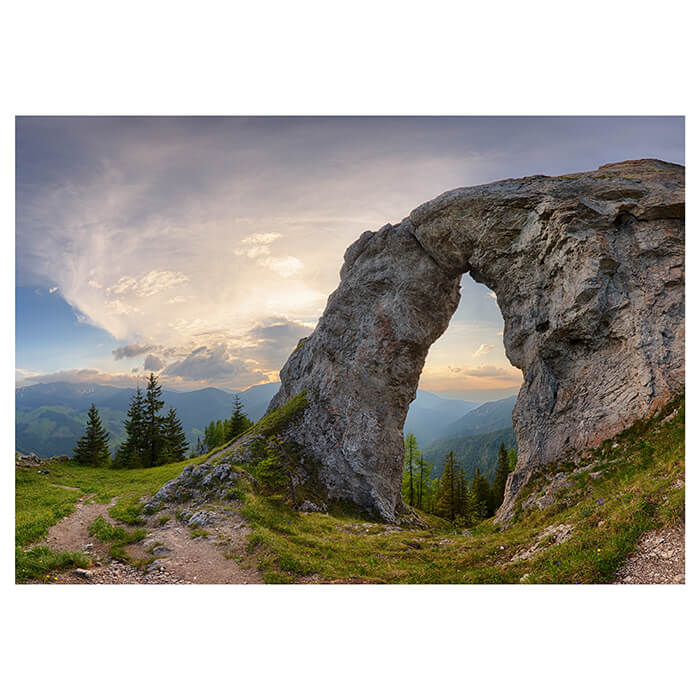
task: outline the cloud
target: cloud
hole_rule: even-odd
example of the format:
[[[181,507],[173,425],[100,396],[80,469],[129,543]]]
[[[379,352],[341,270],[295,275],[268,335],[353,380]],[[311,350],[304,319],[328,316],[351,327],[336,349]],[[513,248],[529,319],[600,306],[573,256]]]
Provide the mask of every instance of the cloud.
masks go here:
[[[245,336],[246,346],[242,352],[247,356],[253,358],[267,368],[280,370],[298,343],[301,338],[308,337],[313,331],[315,324],[302,322],[288,319],[282,316],[273,316],[262,320],[251,329]]]
[[[115,360],[119,360],[125,358],[131,358],[143,355],[155,349],[154,346],[150,345],[130,344],[132,345],[125,345],[112,350],[112,354]]]
[[[482,365],[480,366],[462,368],[462,374],[474,377],[506,377],[510,378],[521,377],[521,371],[512,367],[508,368],[491,365]]]
[[[158,371],[164,367],[164,362],[158,357],[154,355],[150,354],[145,357],[144,363],[144,370],[149,371]]]
[[[296,256],[288,256],[280,257],[271,255],[270,244],[282,238],[282,234],[274,232],[272,233],[257,233],[247,237],[241,241],[242,246],[233,250],[236,256],[245,256],[274,272],[284,278],[292,277],[300,273],[303,268],[303,264]]]
[[[495,345],[485,344],[481,344],[475,352],[473,353],[473,357],[477,358],[490,352],[495,349]]]
[[[178,377],[182,379],[205,382],[217,382],[224,385],[247,386],[268,380],[267,376],[250,361],[246,361],[234,356],[226,344],[221,343],[211,348],[203,345],[195,349],[184,359],[173,362],[164,369],[163,376]]]
[[[120,387],[130,387],[135,386],[135,379],[132,373],[111,373],[91,368],[89,369],[72,369],[43,374],[35,374],[23,378],[17,381],[17,386],[26,386],[41,383],[61,382],[82,383],[93,383],[110,385]]]
[[[197,346],[225,343],[230,355],[247,362],[259,358],[262,373],[280,366],[296,340],[249,336],[247,331],[277,315],[313,326],[337,284],[344,251],[365,230],[376,230],[388,221],[399,221],[418,204],[452,188],[540,172],[550,174],[580,171],[639,152],[683,163],[683,118],[520,119],[466,118],[335,118],[19,118],[16,127],[16,259],[17,285],[57,289],[82,320],[105,330],[121,345],[137,343],[178,349],[167,357],[168,364],[184,361]],[[442,370],[449,364],[462,367],[465,343],[455,343],[440,356],[434,352],[426,366]],[[470,339],[474,345],[494,339],[492,335]],[[495,314],[497,306],[478,302]]]
[[[187,276],[181,273],[168,270],[152,270],[138,278],[126,276],[121,277],[115,285],[107,289],[107,294],[112,295],[121,295],[129,292],[134,294],[139,297],[149,297],[171,288],[182,284],[188,280]]]

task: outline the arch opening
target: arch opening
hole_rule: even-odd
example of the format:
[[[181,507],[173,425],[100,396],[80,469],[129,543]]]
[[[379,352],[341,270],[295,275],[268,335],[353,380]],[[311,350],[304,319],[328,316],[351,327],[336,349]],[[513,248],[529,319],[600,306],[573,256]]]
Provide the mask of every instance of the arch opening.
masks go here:
[[[684,263],[683,168],[655,161],[630,161],[586,173],[551,178],[540,176],[451,191],[417,208],[399,224],[364,233],[346,252],[338,284],[313,334],[295,350],[280,373],[282,387],[269,406],[275,409],[305,391],[310,405],[285,436],[319,465],[319,477],[331,499],[350,500],[388,520],[395,520],[404,509],[400,491],[403,460],[403,427],[431,346],[443,335],[459,305],[461,276],[466,272],[495,292],[504,320],[503,342],[509,361],[522,370],[523,382],[513,414],[518,446],[518,465],[509,479],[499,519],[508,518],[518,491],[535,466],[597,444],[674,396],[684,384],[684,335],[678,332],[684,313],[682,274]],[[619,214],[623,211],[634,216],[621,224]]]

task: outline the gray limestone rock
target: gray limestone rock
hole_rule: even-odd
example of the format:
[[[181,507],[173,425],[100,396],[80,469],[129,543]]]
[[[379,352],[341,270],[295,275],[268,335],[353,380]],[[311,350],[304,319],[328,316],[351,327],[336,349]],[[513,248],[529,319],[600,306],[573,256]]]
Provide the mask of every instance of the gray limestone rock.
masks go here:
[[[508,359],[523,372],[524,380],[513,414],[518,444],[518,465],[509,479],[498,518],[502,523],[512,515],[514,498],[535,467],[599,444],[636,420],[650,415],[684,387],[684,167],[653,159],[605,165],[596,171],[556,177],[535,176],[450,191],[421,206],[400,223],[365,233],[346,251],[339,284],[312,335],[300,342],[281,371],[281,388],[269,406],[274,410],[304,391],[309,405],[281,434],[318,465],[318,475],[330,498],[349,500],[392,522],[404,512],[400,494],[403,447],[403,427],[429,348],[445,330],[460,298],[460,278],[465,272],[494,291],[505,322],[504,343]]]

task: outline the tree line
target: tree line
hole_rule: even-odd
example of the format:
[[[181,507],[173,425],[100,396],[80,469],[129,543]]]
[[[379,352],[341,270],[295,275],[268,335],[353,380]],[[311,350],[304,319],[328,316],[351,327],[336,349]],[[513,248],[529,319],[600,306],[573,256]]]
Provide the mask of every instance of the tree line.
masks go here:
[[[443,471],[439,478],[432,478],[432,466],[425,461],[414,434],[410,433],[405,437],[402,495],[405,502],[409,505],[452,521],[460,527],[469,527],[494,514],[503,501],[506,483],[509,474],[515,467],[516,453],[514,449],[507,451],[503,442],[499,447],[493,484],[477,467],[470,483],[467,478],[463,466],[458,463],[453,450],[446,455]]]
[[[196,454],[204,454],[234,439],[250,428],[253,424],[243,409],[243,405],[238,394],[236,394],[233,400],[232,413],[228,419],[212,421],[204,428],[204,438],[198,437],[196,449]]]
[[[84,435],[80,438],[74,450],[74,460],[80,464],[96,467],[129,468],[144,468],[184,460],[189,444],[180,421],[174,408],[170,408],[166,415],[161,415],[165,402],[161,399],[162,389],[158,382],[158,378],[151,372],[144,394],[139,387],[131,397],[126,419],[123,424],[126,432],[126,440],[118,446],[113,456],[109,452],[109,433],[103,428],[98,409],[92,404],[89,411]]]
[[[170,408],[166,415],[160,415],[165,405],[161,398],[162,388],[158,382],[158,377],[151,373],[144,393],[139,387],[131,397],[126,419],[123,423],[127,438],[117,448],[113,456],[109,452],[109,434],[103,427],[98,409],[92,404],[88,414],[85,432],[76,445],[74,452],[74,460],[81,464],[94,467],[131,468],[146,468],[184,460],[187,456],[189,444],[180,421],[174,408]],[[235,394],[231,417],[222,421],[212,421],[205,429],[203,442],[199,437],[196,450],[190,455],[203,454],[231,440],[247,430],[252,424],[245,413],[239,396]]]

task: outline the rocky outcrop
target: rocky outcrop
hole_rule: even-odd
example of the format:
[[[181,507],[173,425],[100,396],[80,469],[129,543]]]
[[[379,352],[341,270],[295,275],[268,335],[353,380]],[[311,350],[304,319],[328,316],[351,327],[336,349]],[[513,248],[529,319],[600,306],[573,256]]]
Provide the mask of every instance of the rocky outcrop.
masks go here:
[[[329,497],[350,500],[390,521],[403,510],[400,495],[404,421],[430,346],[444,332],[459,301],[460,276],[467,272],[494,291],[505,322],[504,343],[509,361],[523,371],[524,381],[513,414],[518,444],[518,465],[509,480],[499,520],[509,518],[515,497],[534,467],[596,445],[639,418],[647,417],[684,387],[684,167],[654,160],[641,160],[605,165],[596,171],[555,177],[535,176],[450,191],[421,206],[400,223],[364,233],[346,252],[340,282],[313,334],[301,341],[281,371],[282,386],[269,407],[278,409],[304,391],[309,405],[284,430],[284,436],[316,463]]]

